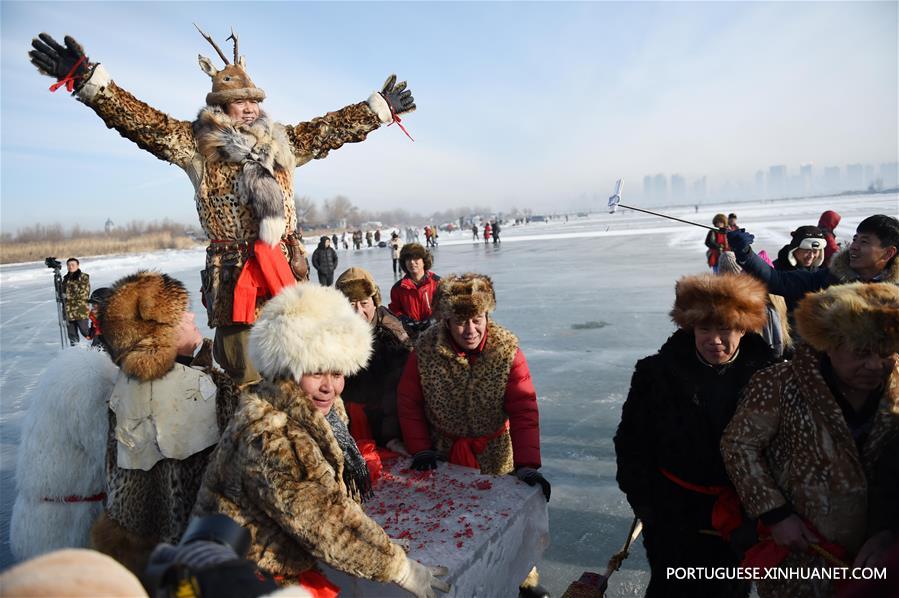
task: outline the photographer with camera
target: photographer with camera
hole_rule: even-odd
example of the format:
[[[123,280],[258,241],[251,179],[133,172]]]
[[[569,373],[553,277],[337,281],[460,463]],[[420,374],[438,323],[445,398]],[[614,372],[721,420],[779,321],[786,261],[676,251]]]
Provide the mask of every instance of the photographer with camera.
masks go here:
[[[68,339],[71,346],[77,345],[79,341],[79,333],[85,338],[89,338],[89,320],[90,308],[88,304],[90,293],[90,284],[89,275],[80,270],[80,263],[77,258],[71,257],[65,262],[68,272],[62,279],[63,289],[63,306],[67,328]]]

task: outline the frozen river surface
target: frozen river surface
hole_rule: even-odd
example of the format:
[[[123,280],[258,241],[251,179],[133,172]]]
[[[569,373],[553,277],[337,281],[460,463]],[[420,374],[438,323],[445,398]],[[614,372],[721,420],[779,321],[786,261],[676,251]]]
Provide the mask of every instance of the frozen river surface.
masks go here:
[[[673,300],[674,283],[680,275],[705,272],[704,230],[621,209],[620,213],[504,228],[501,246],[472,243],[470,231],[441,236],[432,269],[439,274],[477,270],[493,277],[497,294],[496,321],[516,332],[528,360],[539,396],[543,471],[554,487],[549,505],[551,543],[540,566],[543,582],[556,597],[585,570],[602,571],[608,558],[621,547],[633,514],[615,482],[614,435],[634,364],[639,358],[654,353],[675,329],[668,316]],[[51,272],[40,263],[0,267],[0,570],[13,563],[8,544],[9,520],[13,502],[16,447],[29,393],[59,348]],[[773,256],[789,239],[789,231],[800,225],[815,224],[822,210],[836,209],[844,218],[836,234],[841,241],[849,240],[860,219],[875,213],[898,214],[897,194],[852,197],[820,198],[725,206],[671,211],[671,215],[710,223],[714,211],[737,211],[741,225],[757,235],[756,249],[765,249]],[[199,270],[203,267],[203,249],[83,259],[82,266],[96,289],[140,268],[159,269],[183,281],[192,291],[192,308],[201,315]],[[351,265],[371,270],[386,297],[393,282],[389,249],[372,249],[355,252],[340,251],[338,273]],[[641,596],[649,575],[641,543],[612,580],[608,596]]]

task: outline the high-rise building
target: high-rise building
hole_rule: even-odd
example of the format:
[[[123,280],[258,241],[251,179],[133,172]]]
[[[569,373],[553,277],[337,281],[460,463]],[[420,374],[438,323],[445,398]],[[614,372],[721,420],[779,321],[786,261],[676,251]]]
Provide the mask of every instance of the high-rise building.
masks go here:
[[[758,170],[755,175],[755,193],[756,197],[762,198],[766,197],[765,182],[765,175],[762,170]]]
[[[880,176],[882,183],[882,189],[893,189],[899,186],[899,162],[891,162],[889,163],[882,163],[880,166]]]
[[[767,197],[776,198],[784,197],[786,192],[787,176],[787,169],[785,165],[773,165],[769,167],[767,186]]]
[[[707,179],[705,175],[693,182],[692,189],[692,193],[693,197],[691,199],[696,202],[705,201],[707,194]]]
[[[800,177],[801,181],[800,186],[800,195],[809,195],[814,192],[813,175],[813,163],[805,163],[800,166]]]
[[[643,177],[643,194],[644,200],[652,202],[653,197],[653,179],[651,175],[647,175]]]
[[[862,164],[855,163],[857,164],[850,164],[846,166],[846,189],[855,191],[864,189],[864,170]]]
[[[671,189],[671,199],[673,203],[678,204],[682,203],[686,198],[686,182],[683,176],[676,174],[672,174],[670,179]]]
[[[653,179],[653,200],[657,203],[663,203],[668,201],[668,190],[667,177],[663,174],[659,173]]]
[[[824,179],[823,183],[825,192],[830,193],[836,193],[842,190],[841,185],[841,175],[839,167],[825,167],[824,172]]]
[[[864,187],[867,189],[872,187],[876,185],[877,178],[874,166],[870,164],[866,164],[865,166]]]

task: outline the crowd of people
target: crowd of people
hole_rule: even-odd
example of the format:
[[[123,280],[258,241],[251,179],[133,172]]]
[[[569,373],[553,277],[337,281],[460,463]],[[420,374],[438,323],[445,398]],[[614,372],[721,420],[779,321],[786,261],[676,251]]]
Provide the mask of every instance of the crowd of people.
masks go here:
[[[265,95],[248,77],[234,37],[234,61],[220,70],[202,56],[199,62],[214,84],[195,122],[177,121],[134,99],[68,36],[64,45],[43,33],[33,42],[32,60],[42,73],[72,80],[75,95],[118,132],[155,156],[183,167],[195,182],[198,213],[210,241],[202,282],[203,302],[216,339],[201,338],[184,284],[163,273],[143,271],[121,278],[96,300],[98,351],[65,350],[42,383],[23,424],[10,541],[17,559],[54,558],[106,567],[100,581],[133,585],[135,576],[152,595],[162,583],[205,595],[254,596],[297,584],[314,596],[336,595],[318,563],[363,578],[394,584],[420,598],[450,591],[442,563],[418,563],[362,507],[373,491],[365,453],[373,447],[409,458],[411,470],[427,472],[446,462],[493,475],[512,475],[550,499],[552,486],[541,471],[540,418],[534,381],[516,335],[495,321],[496,294],[491,277],[478,273],[438,275],[432,271],[436,229],[423,245],[391,237],[391,259],[404,275],[392,286],[387,307],[370,272],[352,267],[337,276],[336,240],[323,236],[312,257],[321,284],[309,284],[305,250],[294,234],[293,168],[367,134],[415,107],[408,89],[393,76],[367,100],[294,127],[272,122],[258,107]],[[817,230],[799,227],[773,267],[751,249],[755,238],[731,217],[717,216],[706,243],[713,272],[677,280],[671,318],[678,327],[657,353],[637,362],[614,442],[618,484],[642,524],[651,573],[647,596],[748,596],[750,581],[739,577],[678,578],[669,573],[676,568],[880,566],[890,564],[894,591],[899,557],[899,368],[899,221],[877,214],[861,221],[850,246],[824,258],[839,216],[825,213]],[[823,596],[835,593],[834,581],[826,577],[757,581],[759,596]],[[4,587],[21,587],[54,574],[25,564],[2,575]],[[519,585],[520,596],[547,596],[535,567]],[[89,283],[74,261],[67,282],[82,301]],[[90,547],[113,558],[115,563],[77,553],[41,555],[58,549]],[[487,222],[482,237],[499,243],[499,225]],[[87,312],[66,313],[78,330]]]

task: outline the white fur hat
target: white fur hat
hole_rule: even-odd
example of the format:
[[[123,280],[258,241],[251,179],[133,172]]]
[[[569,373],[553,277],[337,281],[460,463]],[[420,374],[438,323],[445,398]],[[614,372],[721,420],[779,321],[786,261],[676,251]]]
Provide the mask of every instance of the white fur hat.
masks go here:
[[[266,304],[250,333],[249,356],[258,371],[266,379],[292,378],[298,380],[305,373],[328,372],[340,372],[346,375],[353,375],[367,364],[371,352],[372,336],[370,325],[354,312],[344,295],[335,289],[306,283],[301,283],[285,289]]]

